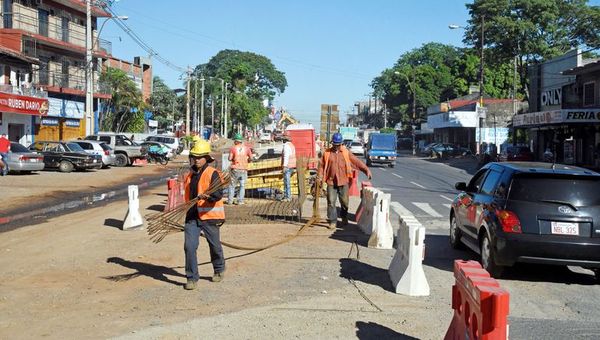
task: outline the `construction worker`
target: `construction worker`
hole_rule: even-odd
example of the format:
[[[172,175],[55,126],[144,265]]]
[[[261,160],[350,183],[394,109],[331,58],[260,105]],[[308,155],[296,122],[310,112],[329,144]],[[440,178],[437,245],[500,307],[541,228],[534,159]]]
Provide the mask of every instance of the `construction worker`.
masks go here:
[[[213,282],[220,282],[223,278],[225,267],[225,260],[221,243],[219,227],[225,222],[225,216],[221,189],[209,194],[203,194],[210,188],[219,185],[221,178],[217,170],[209,165],[215,159],[210,155],[211,151],[210,142],[203,140],[196,140],[189,154],[190,170],[184,180],[185,200],[189,201],[199,196],[198,203],[187,212],[185,223],[184,236],[185,267],[187,282],[184,287],[187,290],[194,290],[199,279],[197,256],[196,252],[199,244],[199,238],[202,231],[209,245],[211,260],[214,269]]]
[[[229,158],[231,171],[231,182],[229,186],[227,204],[234,204],[235,188],[239,182],[239,192],[236,204],[240,205],[244,204],[245,185],[247,178],[248,163],[251,161],[252,151],[248,147],[243,144],[243,136],[239,133],[234,136],[234,145],[230,150],[230,154]]]
[[[283,185],[284,183],[284,194],[283,201],[287,202],[291,201],[291,176],[296,168],[296,151],[294,146],[291,141],[291,137],[286,130],[282,138],[284,142],[283,146],[282,155]]]
[[[317,180],[327,183],[327,216],[329,229],[335,229],[337,220],[336,201],[339,196],[341,208],[342,225],[348,225],[348,220],[347,218],[349,197],[348,193],[349,183],[352,177],[352,171],[353,167],[363,172],[370,180],[372,175],[368,167],[351,153],[342,145],[343,139],[341,133],[334,133],[331,140],[332,146],[324,151],[319,166]]]

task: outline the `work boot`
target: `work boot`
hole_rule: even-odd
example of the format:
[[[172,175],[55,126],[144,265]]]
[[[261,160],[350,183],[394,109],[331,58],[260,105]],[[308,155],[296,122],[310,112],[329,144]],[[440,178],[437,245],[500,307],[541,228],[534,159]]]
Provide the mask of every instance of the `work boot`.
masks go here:
[[[185,290],[192,290],[196,289],[196,287],[197,281],[190,279],[188,279],[184,287]]]
[[[328,228],[329,229],[336,229],[336,222],[334,221],[330,222],[329,221]]]
[[[212,282],[221,282],[223,280],[224,276],[224,272],[219,272],[221,273],[214,273],[213,277],[212,278]]]

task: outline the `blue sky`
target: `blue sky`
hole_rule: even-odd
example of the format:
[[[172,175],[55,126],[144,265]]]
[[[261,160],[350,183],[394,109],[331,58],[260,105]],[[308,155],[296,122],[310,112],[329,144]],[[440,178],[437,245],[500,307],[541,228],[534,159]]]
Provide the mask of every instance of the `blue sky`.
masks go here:
[[[466,24],[468,16],[464,1],[444,0],[403,1],[399,0],[334,0],[270,1],[266,0],[244,1],[240,0],[196,1],[119,0],[112,6],[117,15],[128,15],[127,25],[160,55],[178,66],[195,65],[206,62],[222,49],[236,49],[255,52],[270,58],[276,67],[285,73],[289,85],[283,94],[275,99],[275,104],[286,108],[302,121],[318,126],[321,103],[339,104],[342,111],[351,111],[353,102],[367,99],[370,81],[384,69],[393,65],[400,55],[427,42],[433,41],[462,46],[462,30],[449,30],[448,24]],[[108,22],[101,33],[101,37],[113,42],[113,56],[131,61],[134,56],[147,55],[114,22]],[[171,87],[182,87],[181,74],[154,60],[154,75],[162,77]]]

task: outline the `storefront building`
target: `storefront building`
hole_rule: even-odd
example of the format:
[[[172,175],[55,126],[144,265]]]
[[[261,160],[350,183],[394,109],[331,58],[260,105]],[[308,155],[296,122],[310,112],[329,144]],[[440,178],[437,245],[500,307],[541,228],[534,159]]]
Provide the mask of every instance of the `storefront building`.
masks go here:
[[[531,86],[530,106],[534,111],[526,114],[516,115],[513,119],[513,128],[525,131],[529,140],[529,144],[537,160],[544,160],[544,153],[551,153],[556,162],[596,169],[600,168],[600,60],[583,60],[581,50],[573,50],[566,54],[539,65],[532,66],[529,73]]]

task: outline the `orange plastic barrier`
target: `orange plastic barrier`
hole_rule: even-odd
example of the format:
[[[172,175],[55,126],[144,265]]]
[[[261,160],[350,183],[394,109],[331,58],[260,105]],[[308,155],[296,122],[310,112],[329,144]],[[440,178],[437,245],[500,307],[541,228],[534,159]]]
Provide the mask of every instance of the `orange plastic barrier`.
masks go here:
[[[170,211],[176,207],[184,201],[181,188],[181,183],[176,179],[167,179],[168,196],[168,200],[165,206],[164,211]]]
[[[360,195],[361,197],[361,201],[356,211],[355,216],[355,221],[359,221],[361,214],[362,216],[363,208],[364,208],[362,205],[362,190],[367,187],[372,187],[372,186],[371,182],[367,181],[363,181],[362,183],[361,181],[361,191]]]
[[[146,165],[148,164],[147,159],[143,158],[137,158],[139,159],[135,159],[132,165],[136,166],[139,165]]]
[[[456,281],[452,288],[452,307],[454,311],[454,316],[445,336],[444,340],[473,339],[508,339],[508,328],[507,319],[509,311],[509,293],[499,286],[498,281],[490,277],[489,273],[483,269],[479,263],[475,261],[454,260],[454,274]]]
[[[360,196],[360,192],[358,188],[358,172],[357,170],[353,170],[352,173],[352,179],[349,184],[349,196]]]

